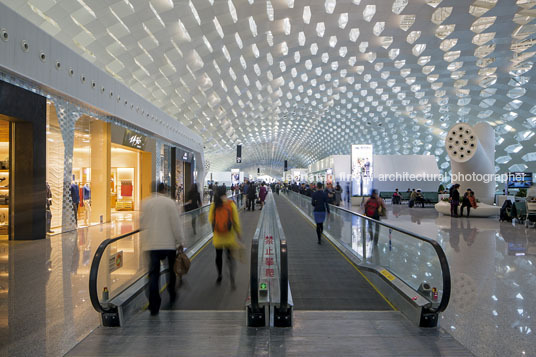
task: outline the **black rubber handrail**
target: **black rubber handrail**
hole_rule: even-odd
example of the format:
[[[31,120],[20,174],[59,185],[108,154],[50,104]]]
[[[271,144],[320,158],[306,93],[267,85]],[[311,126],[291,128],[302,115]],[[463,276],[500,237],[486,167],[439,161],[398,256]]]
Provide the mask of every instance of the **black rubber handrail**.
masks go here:
[[[257,312],[259,309],[258,284],[258,245],[259,243],[257,239],[253,239],[251,249],[251,253],[250,276],[250,290],[251,304],[251,308],[253,312]]]
[[[283,239],[280,243],[280,308],[284,309],[288,308],[288,258],[287,241]]]
[[[359,213],[351,211],[342,207],[336,206],[330,204],[330,209],[335,209],[343,211],[362,218],[372,222],[399,232],[424,242],[432,245],[437,255],[441,265],[443,285],[443,291],[442,298],[439,305],[436,308],[432,307],[427,310],[433,313],[439,313],[445,311],[449,303],[451,294],[451,277],[450,270],[446,255],[444,251],[438,242],[429,238],[413,233],[398,227],[393,226],[371,218]],[[299,195],[299,193],[292,191],[295,194]]]
[[[91,265],[89,281],[89,290],[90,298],[92,305],[97,312],[104,313],[113,312],[116,308],[105,307],[100,304],[97,287],[98,272],[101,259],[104,252],[107,247],[111,244],[121,239],[123,239],[138,233],[141,231],[139,229],[128,233],[114,238],[104,240],[99,246],[95,254]]]

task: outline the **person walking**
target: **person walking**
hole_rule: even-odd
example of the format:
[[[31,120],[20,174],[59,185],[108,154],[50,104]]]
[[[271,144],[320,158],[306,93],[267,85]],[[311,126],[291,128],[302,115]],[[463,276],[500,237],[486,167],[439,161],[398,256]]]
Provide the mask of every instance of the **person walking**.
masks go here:
[[[263,181],[259,190],[259,197],[261,208],[260,207],[261,211],[264,206],[265,199],[267,195],[267,189],[264,182]]]
[[[193,211],[201,207],[202,203],[200,193],[199,193],[197,184],[193,183],[186,195],[185,210],[187,212]],[[196,236],[196,222],[197,216],[200,212],[193,212],[191,215],[191,222],[193,233]]]
[[[451,207],[450,211],[451,213],[451,217],[458,217],[458,207],[460,200],[460,195],[458,189],[461,186],[458,184],[454,184],[450,189],[449,200]]]
[[[168,266],[173,267],[176,259],[176,249],[181,244],[182,232],[182,222],[178,206],[174,200],[166,196],[167,189],[164,183],[159,183],[157,189],[157,194],[143,201],[140,224],[142,250],[148,253],[149,257],[149,308],[151,315],[157,315],[160,309],[161,301],[159,285],[160,275],[160,260],[168,259]],[[176,278],[173,268],[169,269],[168,291],[170,296],[170,302],[173,303],[176,298],[176,292],[175,288]]]
[[[255,211],[256,188],[255,184],[252,181],[248,186],[247,191],[247,210],[250,211],[250,210]]]
[[[364,212],[366,216],[380,222],[380,216],[386,212],[386,207],[384,202],[378,195],[378,191],[375,189],[373,189],[371,195],[364,204]],[[377,222],[368,221],[368,230],[370,237],[371,241],[374,241],[374,245],[378,243],[379,235],[379,223]],[[375,225],[373,233],[373,225]]]
[[[339,183],[339,182],[336,183],[335,192],[335,204],[336,206],[340,206],[342,195],[342,188]]]
[[[316,225],[316,229],[318,241],[318,244],[321,244],[321,238],[323,231],[323,224],[326,218],[326,212],[329,216],[330,212],[327,194],[323,189],[322,191],[323,184],[319,182],[317,184],[317,189],[312,195],[312,199],[311,203],[314,207],[313,214]]]
[[[228,200],[224,187],[218,189],[215,195],[213,204],[211,204],[209,212],[209,221],[213,228],[213,242],[216,252],[216,264],[218,276],[216,283],[221,284],[222,279],[223,251],[226,251],[228,265],[230,276],[230,282],[232,290],[236,289],[234,273],[234,268],[233,251],[239,248],[239,244],[237,238],[241,241],[241,229],[237,207],[233,200]]]

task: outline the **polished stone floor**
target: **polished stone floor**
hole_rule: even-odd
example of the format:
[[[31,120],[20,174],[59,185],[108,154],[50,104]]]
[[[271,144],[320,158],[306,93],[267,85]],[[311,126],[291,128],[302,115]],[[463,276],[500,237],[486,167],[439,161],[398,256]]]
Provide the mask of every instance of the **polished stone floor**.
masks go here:
[[[90,304],[88,289],[89,270],[94,252],[104,239],[122,234],[138,228],[138,213],[130,212],[126,214],[114,214],[112,223],[84,228],[74,232],[63,233],[43,240],[18,242],[0,241],[0,356],[62,356],[71,349],[99,325],[99,317]]]
[[[405,205],[388,205],[388,216],[383,220],[390,224],[438,241],[442,246],[447,256],[450,266],[453,288],[449,307],[441,318],[440,324],[465,346],[478,356],[536,356],[536,229],[513,223],[499,222],[497,218],[453,218],[439,214],[432,207],[420,208],[409,208]],[[352,210],[359,211],[359,207],[354,206]]]

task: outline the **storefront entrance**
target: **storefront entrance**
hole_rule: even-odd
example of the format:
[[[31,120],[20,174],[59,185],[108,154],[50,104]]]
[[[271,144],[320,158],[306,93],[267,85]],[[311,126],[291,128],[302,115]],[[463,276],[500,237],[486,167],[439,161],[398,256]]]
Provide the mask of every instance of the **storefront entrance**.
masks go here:
[[[150,194],[151,188],[151,170],[152,164],[151,159],[152,153],[116,144],[112,144],[111,151],[111,178],[110,182],[111,202],[112,212],[124,212],[139,211],[141,207],[141,201]]]

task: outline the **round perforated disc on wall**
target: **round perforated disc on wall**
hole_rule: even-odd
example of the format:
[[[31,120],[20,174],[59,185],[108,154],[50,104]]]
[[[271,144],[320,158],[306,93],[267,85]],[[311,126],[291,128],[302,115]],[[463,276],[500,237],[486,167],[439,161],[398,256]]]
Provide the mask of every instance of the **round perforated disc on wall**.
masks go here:
[[[458,123],[450,129],[445,141],[445,146],[450,158],[458,162],[465,162],[473,157],[477,149],[478,140],[476,135],[470,125],[463,123]]]

